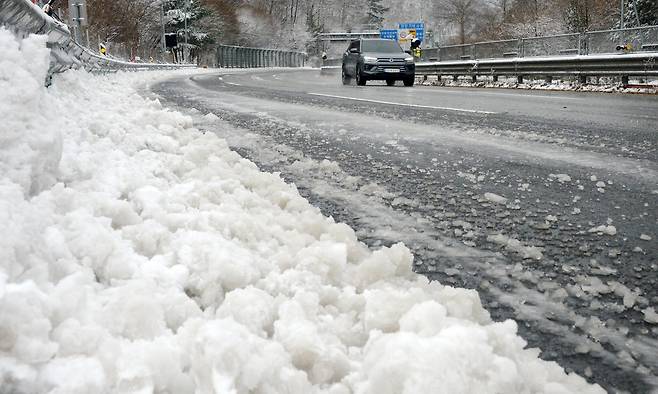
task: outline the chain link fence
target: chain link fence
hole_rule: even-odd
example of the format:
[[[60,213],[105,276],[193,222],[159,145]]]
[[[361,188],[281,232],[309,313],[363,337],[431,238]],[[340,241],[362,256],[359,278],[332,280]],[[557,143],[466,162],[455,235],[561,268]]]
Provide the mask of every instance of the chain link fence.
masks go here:
[[[430,48],[423,50],[422,61],[448,61],[503,58],[510,57],[531,57],[604,54],[638,52],[658,51],[658,26],[647,26],[645,27],[633,28],[558,35],[486,42],[470,44],[445,46],[437,48]]]
[[[628,52],[635,51],[658,51],[658,26],[650,26],[652,27],[628,28],[629,29],[596,31],[585,33],[586,46],[589,53],[593,53],[602,54],[619,52],[620,50]],[[617,47],[623,46],[622,49]]]

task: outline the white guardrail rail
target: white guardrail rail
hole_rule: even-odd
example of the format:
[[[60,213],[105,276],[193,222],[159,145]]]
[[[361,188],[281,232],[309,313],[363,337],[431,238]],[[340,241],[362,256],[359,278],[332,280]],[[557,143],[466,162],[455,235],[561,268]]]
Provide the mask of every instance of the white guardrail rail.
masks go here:
[[[51,50],[51,58],[48,79],[55,73],[62,72],[69,69],[83,68],[89,71],[107,71],[128,70],[133,71],[163,69],[172,69],[196,67],[196,64],[170,64],[148,63],[134,63],[99,55],[75,42],[67,26],[45,14],[39,7],[33,4],[28,0],[0,0],[0,24],[10,30],[19,37],[24,37],[30,34],[40,34],[47,35],[48,46]]]

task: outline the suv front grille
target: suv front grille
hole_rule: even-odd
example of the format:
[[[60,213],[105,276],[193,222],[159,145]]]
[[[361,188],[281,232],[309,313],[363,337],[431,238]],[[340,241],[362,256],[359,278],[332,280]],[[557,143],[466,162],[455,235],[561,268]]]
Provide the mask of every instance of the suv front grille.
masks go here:
[[[366,65],[366,69],[367,71],[376,72],[387,72],[384,70],[389,69],[397,69],[401,72],[405,72],[407,68],[407,64],[403,64],[387,63],[383,64],[379,63],[381,64],[376,64]]]
[[[404,58],[397,58],[393,57],[391,58],[387,57],[385,58],[377,58],[377,62],[380,63],[404,63]]]

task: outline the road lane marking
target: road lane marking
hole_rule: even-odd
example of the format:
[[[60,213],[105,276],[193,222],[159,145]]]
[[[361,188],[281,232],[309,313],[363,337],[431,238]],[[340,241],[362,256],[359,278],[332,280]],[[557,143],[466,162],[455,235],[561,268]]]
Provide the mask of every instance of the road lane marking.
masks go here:
[[[225,82],[226,84],[234,86],[242,86],[241,84],[230,82]]]
[[[452,91],[440,89],[434,90],[428,89],[423,91],[434,93],[442,94],[446,93],[453,94],[461,94],[463,95],[465,91],[472,95],[495,96],[509,96],[513,97],[536,98],[542,99],[565,100],[583,100],[586,98],[580,97],[575,97],[553,96],[536,94],[536,95],[529,94],[507,93],[484,92],[474,91],[467,91],[473,88],[464,88],[460,90],[452,90]],[[447,87],[449,89],[453,87]]]
[[[453,111],[470,113],[483,114],[497,114],[497,112],[486,111],[465,109],[448,107],[422,105],[392,102],[377,100],[359,98],[344,96],[333,95],[318,93],[310,93],[309,91],[309,95],[325,97],[345,99],[350,100],[383,104],[407,107],[429,109],[433,109]]]

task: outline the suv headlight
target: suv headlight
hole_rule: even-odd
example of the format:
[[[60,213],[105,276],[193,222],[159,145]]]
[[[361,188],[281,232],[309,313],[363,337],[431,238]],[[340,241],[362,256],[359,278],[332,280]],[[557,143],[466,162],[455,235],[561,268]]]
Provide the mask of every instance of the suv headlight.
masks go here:
[[[377,59],[376,57],[364,56],[363,58],[365,63],[376,63]]]
[[[406,63],[412,63],[414,62],[414,58],[411,56],[407,57],[404,58],[406,59],[404,59]]]

